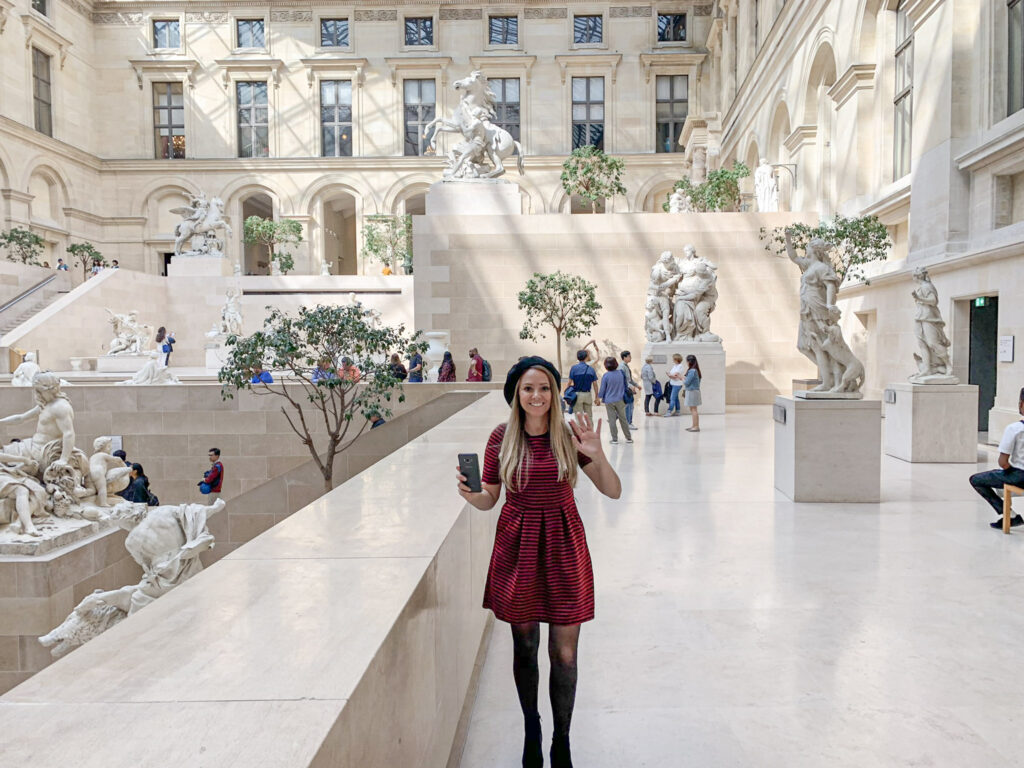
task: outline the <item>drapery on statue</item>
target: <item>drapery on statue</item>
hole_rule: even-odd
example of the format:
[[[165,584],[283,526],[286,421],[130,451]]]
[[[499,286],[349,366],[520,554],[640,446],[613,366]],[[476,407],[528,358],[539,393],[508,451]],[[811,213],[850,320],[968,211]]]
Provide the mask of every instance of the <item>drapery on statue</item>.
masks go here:
[[[170,373],[170,369],[163,363],[163,352],[151,351],[146,353],[149,358],[139,371],[134,374],[131,379],[116,382],[117,385],[155,385],[180,384],[179,379]]]
[[[755,195],[759,212],[777,212],[779,208],[779,191],[778,182],[774,174],[773,166],[768,163],[767,159],[761,158],[759,164],[754,173],[754,183]]]
[[[448,166],[444,172],[445,179],[496,178],[506,172],[502,161],[516,152],[518,173],[524,174],[523,146],[506,130],[495,125],[497,96],[489,87],[486,77],[479,71],[473,71],[470,75],[453,83],[455,89],[463,92],[458,106],[452,110],[450,119],[439,117],[425,127],[423,137],[430,137],[430,148],[436,152],[437,134],[450,133],[462,134],[463,140],[450,149],[448,155]]]
[[[659,336],[661,341],[669,341],[673,339],[674,333],[671,315],[671,297],[676,286],[682,277],[677,263],[670,251],[663,251],[652,268],[647,295],[646,334],[648,339],[654,341],[652,337]]]
[[[828,253],[830,246],[821,238],[814,238],[807,243],[804,257],[797,256],[791,237],[791,230],[786,229],[785,238],[788,257],[801,269],[800,314],[797,349],[816,365],[821,383],[810,391],[814,392],[859,393],[864,379],[864,368],[846,344],[838,324],[841,314],[835,302],[840,280],[829,259]]]
[[[174,256],[223,256],[224,240],[216,237],[217,230],[223,230],[229,238],[233,232],[223,217],[224,203],[220,198],[207,199],[204,193],[200,192],[197,196],[190,196],[190,205],[173,208],[171,212],[182,216],[183,220],[175,227],[175,237]],[[183,252],[182,247],[191,240],[191,249]]]
[[[239,288],[229,288],[226,292],[226,298],[225,303],[222,309],[220,329],[221,333],[228,335],[241,335],[243,321],[240,302],[242,293]]]
[[[129,615],[136,612],[201,571],[203,567],[198,555],[214,546],[214,538],[207,528],[207,517],[227,506],[225,500],[219,499],[210,506],[195,504],[166,505],[154,507],[126,502],[119,503],[104,517],[129,532],[124,546],[143,570],[143,578],[139,583],[108,591],[97,590],[83,599],[61,624],[39,640],[56,657],[62,656],[100,634]]]
[[[914,329],[919,351],[913,355],[919,371],[908,378],[910,382],[920,384],[959,384],[959,378],[953,375],[949,355],[950,341],[944,331],[945,324],[938,307],[939,299],[937,291],[924,267],[918,267],[913,274],[916,285],[911,294],[916,302]]]
[[[151,346],[155,337],[155,329],[150,325],[140,323],[137,318],[137,310],[132,310],[125,314],[117,314],[107,308],[114,334],[107,351],[107,356],[126,355],[141,355]]]
[[[716,267],[702,257],[698,257],[694,245],[686,244],[683,250],[685,258],[678,263],[681,277],[675,288],[673,307],[673,340],[680,341],[719,342],[721,338],[710,331],[710,316],[716,305],[718,297]]]
[[[691,199],[681,188],[675,188],[669,198],[669,213],[689,213],[694,212],[693,204]]]

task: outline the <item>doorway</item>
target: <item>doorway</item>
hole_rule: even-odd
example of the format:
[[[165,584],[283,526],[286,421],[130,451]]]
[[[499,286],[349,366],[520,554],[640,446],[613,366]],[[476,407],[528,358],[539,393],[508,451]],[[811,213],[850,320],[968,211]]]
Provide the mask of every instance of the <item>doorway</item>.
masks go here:
[[[160,272],[161,276],[167,276],[169,272],[169,266],[174,255],[173,252],[164,252],[160,254],[161,259]]]
[[[989,412],[994,406],[996,390],[998,331],[998,296],[983,296],[972,300],[970,308],[969,377],[969,383],[979,387],[978,410],[978,431],[987,432],[989,428]]]

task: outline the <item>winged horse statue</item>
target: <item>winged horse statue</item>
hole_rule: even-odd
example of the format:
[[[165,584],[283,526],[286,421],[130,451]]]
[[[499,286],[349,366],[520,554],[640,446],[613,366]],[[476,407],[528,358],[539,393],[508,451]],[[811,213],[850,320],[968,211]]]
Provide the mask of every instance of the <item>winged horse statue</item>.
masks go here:
[[[174,254],[195,256],[210,255],[218,256],[223,255],[224,239],[216,239],[216,230],[224,230],[227,237],[231,236],[232,230],[223,217],[224,203],[220,198],[215,197],[208,200],[201,191],[197,196],[191,196],[190,205],[175,208],[170,210],[184,219],[176,225]],[[191,250],[182,252],[183,245],[194,238],[199,242],[193,242]]]
[[[508,131],[494,124],[497,98],[481,71],[473,71],[470,75],[453,83],[455,90],[463,92],[458,106],[452,110],[450,119],[438,117],[424,128],[424,137],[430,137],[430,148],[436,152],[437,135],[441,133],[453,133],[462,135],[463,139],[448,151],[448,166],[444,172],[445,178],[495,178],[506,173],[503,161],[515,153],[519,173],[524,174],[523,148]]]

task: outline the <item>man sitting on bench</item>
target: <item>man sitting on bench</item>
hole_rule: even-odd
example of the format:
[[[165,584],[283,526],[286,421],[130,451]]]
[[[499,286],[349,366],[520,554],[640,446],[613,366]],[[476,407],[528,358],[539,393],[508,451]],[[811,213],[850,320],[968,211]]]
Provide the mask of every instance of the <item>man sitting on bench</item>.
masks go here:
[[[1020,487],[1024,487],[1024,420],[1011,423],[1005,430],[999,448],[998,469],[975,474],[970,477],[970,483],[975,489],[993,508],[1001,518],[1003,513],[1002,500],[995,492],[995,488],[1003,488],[1004,484]],[[1024,518],[1019,514],[1014,514],[1010,522],[1010,526],[1024,525]],[[1019,404],[1019,411],[1024,417],[1024,389],[1021,389]],[[990,524],[992,528],[1000,529],[1002,525],[1001,519]]]

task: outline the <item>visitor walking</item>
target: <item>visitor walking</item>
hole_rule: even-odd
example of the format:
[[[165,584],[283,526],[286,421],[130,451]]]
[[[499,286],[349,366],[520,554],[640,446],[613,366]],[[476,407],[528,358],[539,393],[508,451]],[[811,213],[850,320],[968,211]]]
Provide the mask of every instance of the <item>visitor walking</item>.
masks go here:
[[[424,381],[423,376],[423,360],[422,356],[417,350],[409,355],[408,378],[408,383],[421,383]]]
[[[390,359],[390,366],[392,376],[400,381],[404,381],[407,377],[408,373],[407,369],[401,361],[401,357],[397,353],[393,353]]]
[[[625,395],[628,390],[627,375],[618,367],[618,363],[614,357],[605,357],[604,366],[606,373],[602,376],[599,393],[599,399],[605,405],[611,436],[611,444],[618,444],[618,424],[621,424],[626,442],[632,443],[630,427],[626,414],[626,408]]]
[[[972,475],[969,480],[972,486],[1001,518],[1003,513],[1002,500],[995,492],[995,488],[1003,488],[1004,484],[1024,487],[1024,420],[1019,420],[1006,427],[998,447],[999,455],[997,462],[1000,468]],[[1015,527],[1024,524],[1024,518],[1018,513],[1011,517],[1011,526]],[[1018,413],[1024,417],[1024,387],[1019,395]],[[989,524],[993,528],[1000,529],[1002,525],[1001,519]]]
[[[677,353],[673,355],[674,366],[668,372],[669,381],[669,406],[666,415],[668,417],[678,416],[680,412],[679,394],[682,389],[684,383],[685,369],[683,363],[683,358],[681,354]]]
[[[626,419],[629,425],[630,429],[638,429],[633,422],[633,417],[635,401],[635,397],[640,390],[634,378],[629,364],[631,361],[631,352],[622,350],[621,355],[622,364],[621,368],[627,379],[627,388],[624,398],[626,413]]]
[[[224,473],[224,467],[220,460],[221,452],[219,448],[211,448],[208,452],[208,457],[212,467],[204,473],[202,481],[198,484],[201,494],[219,493],[221,492]]]
[[[151,499],[150,484],[148,478],[145,474],[143,466],[138,463],[131,464],[130,479],[130,484],[125,493],[124,498],[133,503],[140,503],[149,505]]]
[[[169,361],[170,355],[173,351],[173,347],[176,342],[173,334],[168,334],[165,327],[161,326],[158,329],[155,339],[155,343],[160,346],[161,352],[165,354],[164,367],[169,366]]]
[[[688,407],[692,418],[692,426],[685,431],[700,432],[698,408],[701,404],[700,386],[702,377],[697,358],[693,355],[686,355],[687,369],[683,381],[685,393],[684,398],[684,405]]]
[[[483,462],[481,492],[473,492],[460,470],[458,476],[460,495],[473,506],[484,511],[494,508],[504,483],[507,496],[500,515],[484,593],[483,606],[493,611],[496,618],[511,625],[513,644],[513,673],[525,725],[522,766],[538,768],[544,764],[540,716],[538,708],[540,623],[549,624],[548,651],[551,662],[549,688],[554,724],[550,755],[552,768],[572,768],[569,732],[577,687],[577,651],[581,624],[594,618],[593,569],[573,491],[580,468],[602,494],[617,500],[621,494],[621,482],[602,451],[599,421],[596,430],[588,415],[580,413],[567,425],[554,401],[560,391],[560,376],[554,365],[539,357],[526,357],[511,367],[504,386],[504,395],[511,408],[508,423],[497,426],[489,437]]]
[[[68,265],[65,263],[63,259],[59,258],[57,264],[56,271],[68,271],[69,269]]]
[[[438,378],[438,382],[456,382],[456,370],[452,355],[450,351],[445,351],[443,359],[439,369]]]
[[[484,360],[479,354],[477,348],[471,348],[469,352],[470,363],[467,377],[467,381],[473,382],[474,381],[479,382],[484,380],[483,376],[484,370]]]
[[[593,405],[600,405],[600,399],[597,393],[597,374],[593,367],[588,364],[589,356],[589,350],[583,349],[577,352],[577,363],[570,368],[567,389],[571,387],[577,396],[573,406],[574,412],[584,412],[592,421],[593,417]]]
[[[653,360],[653,356],[646,356],[644,365],[641,370],[641,380],[643,385],[644,395],[644,410],[646,416],[651,416],[650,407],[650,400],[654,397],[654,415],[658,415],[658,411],[661,399],[660,385],[657,381],[657,377],[652,364]],[[656,384],[658,391],[654,392]]]

